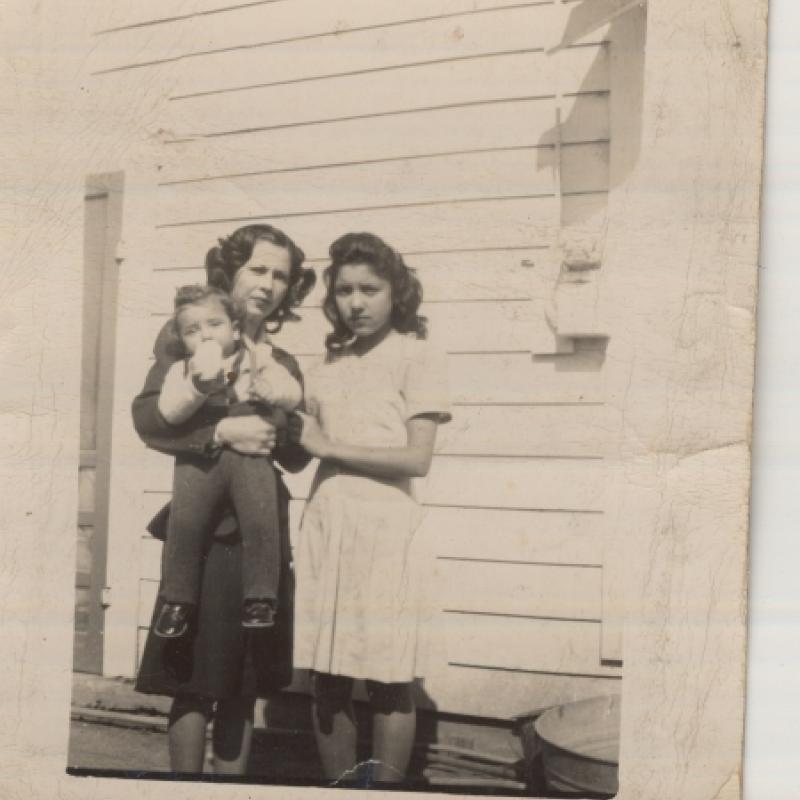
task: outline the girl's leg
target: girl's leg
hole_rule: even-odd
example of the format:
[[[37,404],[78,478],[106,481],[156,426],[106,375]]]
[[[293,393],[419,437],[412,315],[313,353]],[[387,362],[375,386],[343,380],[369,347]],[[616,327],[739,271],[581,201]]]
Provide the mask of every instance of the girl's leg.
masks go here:
[[[239,775],[245,774],[251,749],[253,726],[255,697],[243,697],[218,701],[214,718],[213,735],[214,769],[216,774]]]
[[[367,680],[366,686],[373,718],[373,745],[372,760],[376,762],[373,777],[378,782],[402,782],[405,777],[411,757],[414,742],[416,722],[416,714],[411,683],[401,683],[385,684]]]
[[[212,703],[204,698],[194,695],[178,695],[173,701],[168,720],[168,738],[171,769],[175,772],[188,773],[202,773],[205,755],[206,728],[211,714]]]
[[[316,672],[313,677],[314,683],[314,696],[313,721],[315,733],[324,773],[327,779],[332,780],[355,777],[347,774],[355,767],[357,761],[356,750],[357,733],[354,708],[351,700],[353,680],[345,676],[337,676]]]

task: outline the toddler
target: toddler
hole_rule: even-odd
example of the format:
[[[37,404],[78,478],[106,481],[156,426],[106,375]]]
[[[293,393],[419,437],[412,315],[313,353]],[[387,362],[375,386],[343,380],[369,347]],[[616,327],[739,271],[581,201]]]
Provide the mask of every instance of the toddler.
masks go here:
[[[164,578],[160,592],[166,601],[155,623],[154,634],[168,639],[184,635],[198,598],[201,563],[206,540],[216,524],[216,516],[229,500],[238,519],[243,549],[243,597],[242,626],[260,629],[274,624],[280,565],[277,482],[271,457],[243,455],[229,449],[222,449],[215,460],[183,456],[176,458],[169,524],[164,553]],[[213,418],[257,413],[268,417],[278,431],[286,431],[287,415],[302,402],[302,386],[273,356],[269,342],[252,343],[240,330],[240,314],[233,301],[224,291],[210,286],[191,285],[178,288],[174,303],[174,327],[187,356],[173,364],[165,376],[157,407],[167,422],[178,426],[198,414]]]

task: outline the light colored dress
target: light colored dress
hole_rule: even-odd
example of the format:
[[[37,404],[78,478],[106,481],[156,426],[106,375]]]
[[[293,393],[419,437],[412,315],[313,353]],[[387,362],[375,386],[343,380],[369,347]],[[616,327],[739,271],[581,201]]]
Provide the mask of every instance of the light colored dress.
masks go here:
[[[415,537],[424,513],[414,497],[410,479],[384,480],[359,475],[326,461],[320,464],[302,520],[295,553],[296,585],[294,667],[382,682],[408,682],[421,675],[419,632],[430,610],[425,590],[431,583],[425,578],[432,561]],[[306,405],[331,441],[360,446],[390,447],[407,445],[406,421],[419,414],[435,414],[441,423],[450,420],[445,358],[424,341],[393,331],[369,352],[360,356],[346,348],[306,374]]]

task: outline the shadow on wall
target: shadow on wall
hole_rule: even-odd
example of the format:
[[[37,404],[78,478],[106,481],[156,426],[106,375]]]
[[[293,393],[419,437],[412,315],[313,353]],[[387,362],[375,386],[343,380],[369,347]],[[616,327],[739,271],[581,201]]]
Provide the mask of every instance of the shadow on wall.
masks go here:
[[[537,170],[558,170],[560,190],[559,231],[547,268],[540,274],[541,297],[545,298],[543,314],[556,348],[551,356],[547,351],[547,338],[535,360],[552,360],[557,370],[584,371],[602,370],[607,340],[599,303],[599,290],[607,226],[610,193],[627,182],[640,159],[642,127],[646,25],[646,0],[583,0],[572,6],[560,41],[549,52],[557,76],[570,90],[560,98],[554,123],[539,139]],[[579,58],[588,48],[595,52],[592,62]],[[565,353],[573,354],[566,361],[558,356]],[[576,76],[568,73],[577,68],[581,70]]]
[[[605,47],[598,49],[596,57],[582,79],[576,95],[563,104],[568,108],[563,119],[542,134],[537,169],[553,169],[557,155],[555,144],[559,140],[569,142],[586,142],[586,131],[595,131],[598,127],[596,116],[600,108],[598,86],[608,86],[610,91],[607,107],[609,138],[608,189],[612,190],[625,182],[633,170],[639,158],[641,139],[645,39],[646,29],[644,22],[646,12],[644,4],[631,5],[630,0],[584,0],[572,8],[561,40],[552,51],[553,56],[609,23]],[[580,166],[569,162],[579,155],[575,148],[566,145],[561,151],[562,190],[571,200],[566,204],[562,198],[561,225],[581,224],[606,208],[605,194],[572,192],[572,176],[576,176],[575,189],[581,185]]]

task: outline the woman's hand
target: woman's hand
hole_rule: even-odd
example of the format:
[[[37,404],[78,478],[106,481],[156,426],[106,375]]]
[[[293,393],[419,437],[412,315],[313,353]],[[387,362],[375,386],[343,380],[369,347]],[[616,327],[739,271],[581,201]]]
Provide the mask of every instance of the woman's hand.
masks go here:
[[[329,457],[331,448],[330,441],[322,431],[316,418],[307,414],[300,412],[295,412],[301,417],[303,425],[300,441],[300,445],[312,456],[322,459]]]
[[[270,455],[276,443],[276,430],[274,425],[259,415],[246,415],[248,416],[230,417],[222,419],[217,425],[215,433],[215,441],[229,447],[242,455]]]
[[[252,399],[261,400],[271,405],[288,410],[293,410],[299,406],[303,398],[302,388],[299,382],[291,375],[287,369],[273,359],[270,364],[258,369],[253,378],[250,392]]]

